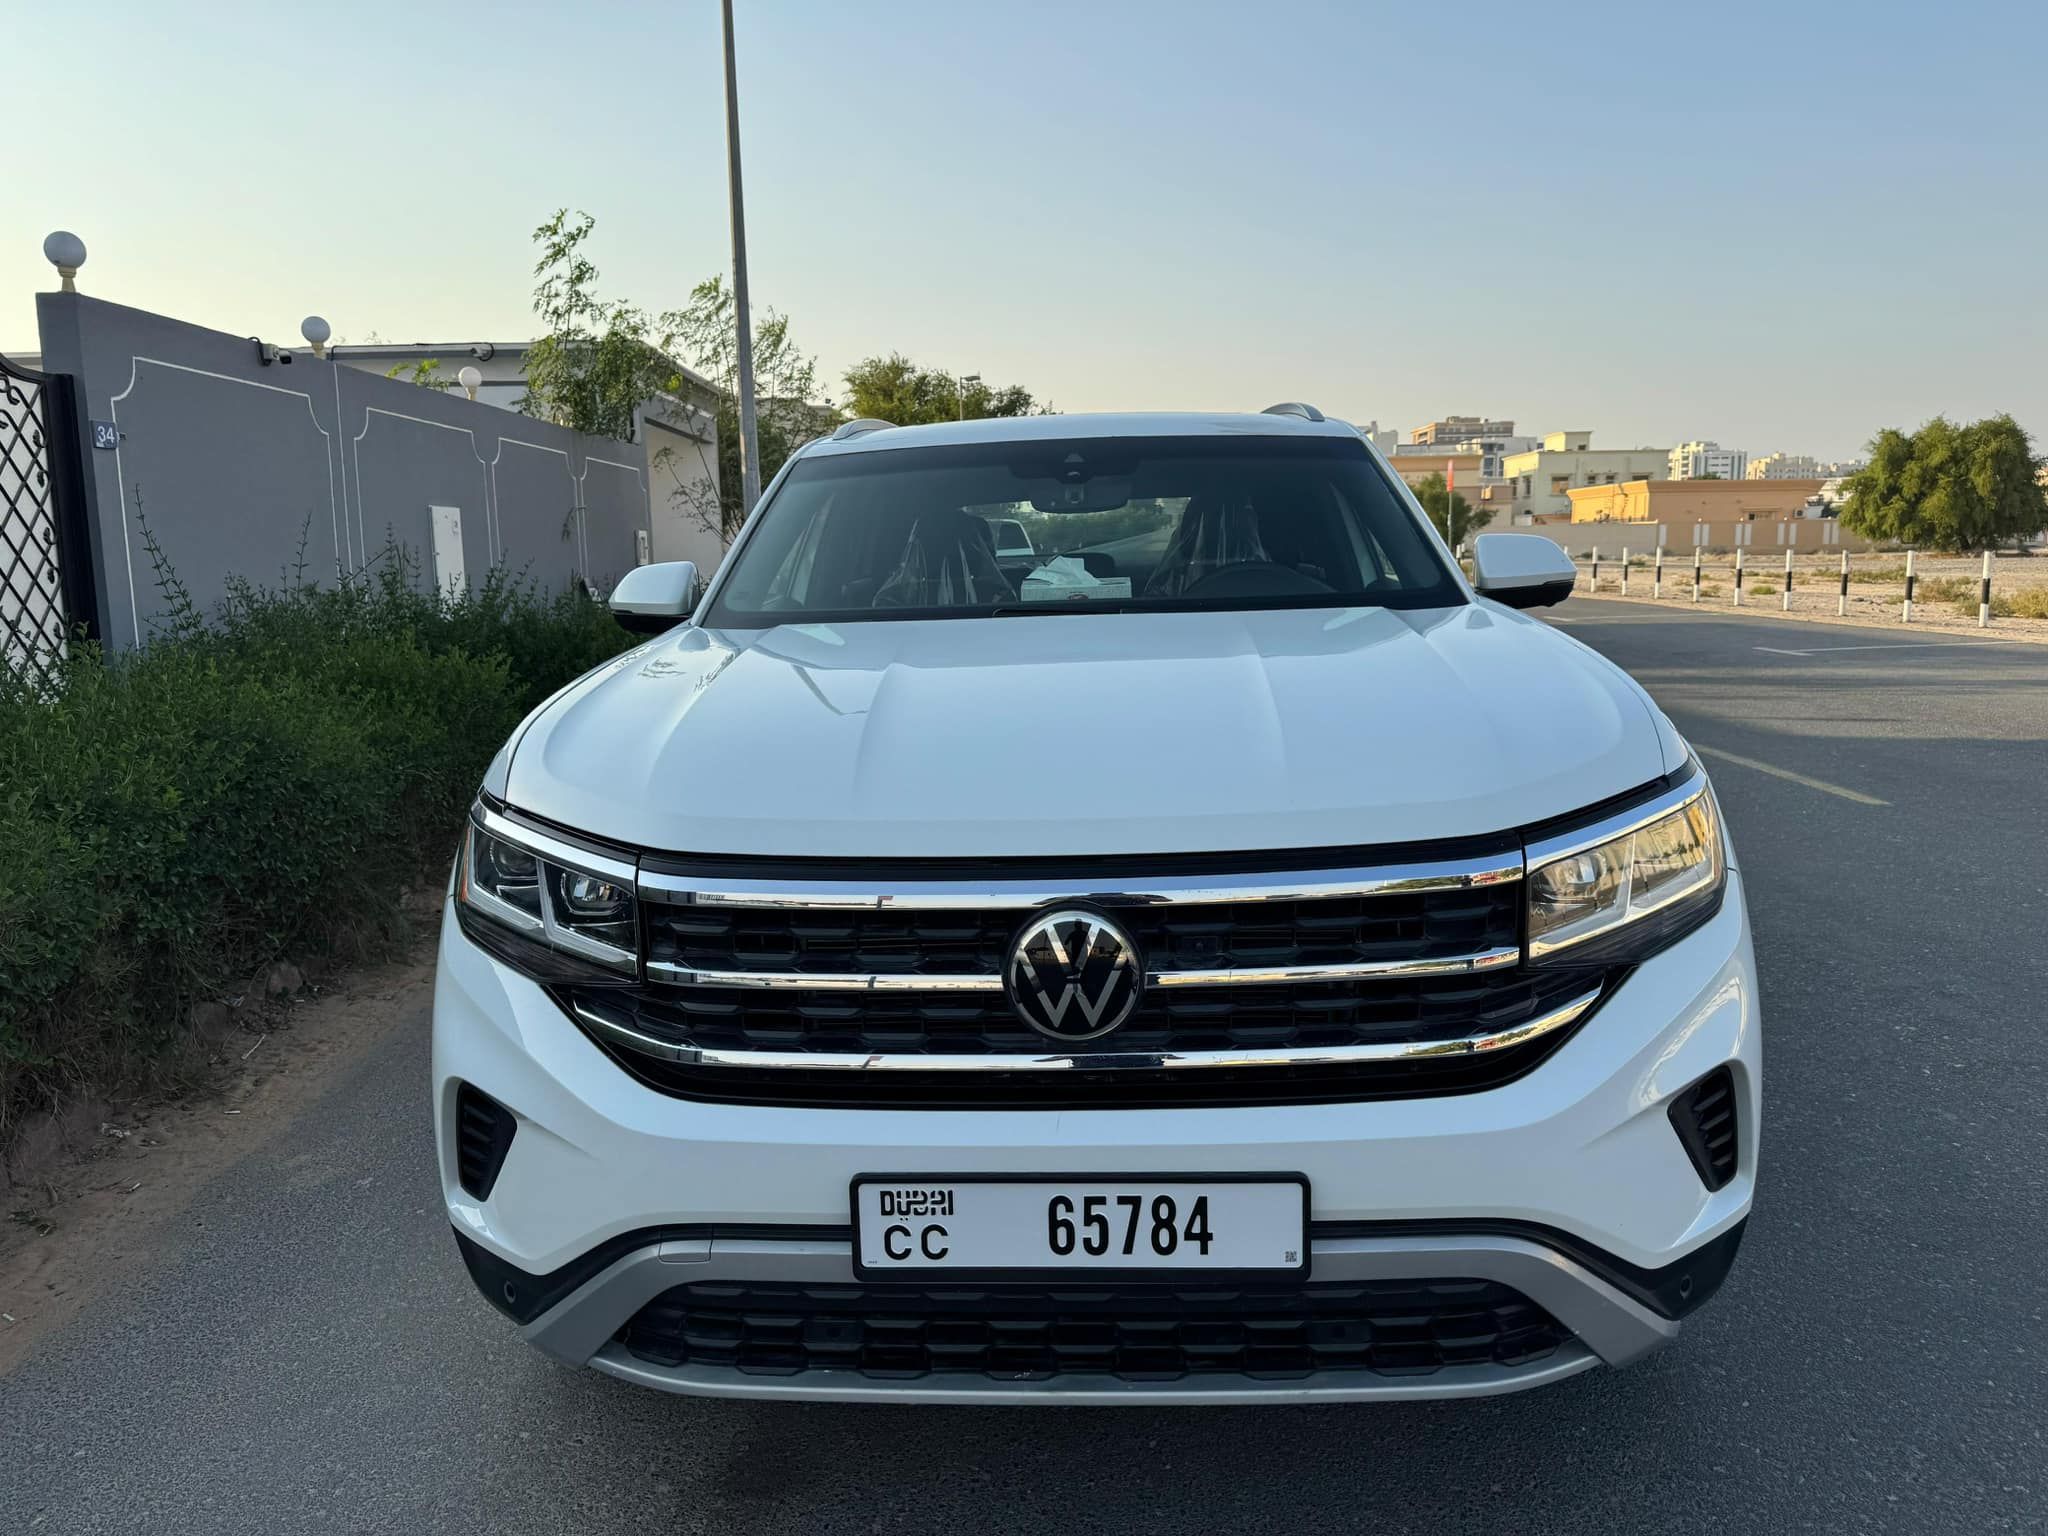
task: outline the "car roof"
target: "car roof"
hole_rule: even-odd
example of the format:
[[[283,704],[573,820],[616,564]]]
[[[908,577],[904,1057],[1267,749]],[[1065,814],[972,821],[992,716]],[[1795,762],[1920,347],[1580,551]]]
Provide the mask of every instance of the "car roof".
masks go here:
[[[1092,438],[1189,436],[1358,437],[1355,427],[1333,418],[1315,422],[1289,413],[1076,413],[981,419],[906,427],[879,427],[845,439],[824,438],[805,447],[804,456],[865,452],[897,448]]]

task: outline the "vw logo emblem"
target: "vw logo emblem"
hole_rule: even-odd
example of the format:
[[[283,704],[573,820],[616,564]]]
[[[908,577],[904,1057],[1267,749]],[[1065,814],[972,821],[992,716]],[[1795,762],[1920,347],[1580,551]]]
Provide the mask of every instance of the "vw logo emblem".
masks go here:
[[[1042,913],[1025,926],[1013,940],[1005,969],[1005,987],[1013,1009],[1025,1022],[1051,1038],[1069,1042],[1103,1036],[1125,1023],[1137,1006],[1145,982],[1142,959],[1132,939],[1111,919],[1089,910],[1067,909]]]

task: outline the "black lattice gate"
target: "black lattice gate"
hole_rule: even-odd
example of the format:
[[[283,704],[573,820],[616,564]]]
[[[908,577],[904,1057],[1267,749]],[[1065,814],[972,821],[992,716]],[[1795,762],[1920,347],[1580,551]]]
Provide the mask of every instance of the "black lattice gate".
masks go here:
[[[74,635],[95,629],[90,561],[87,549],[78,424],[74,415],[70,378],[28,370],[0,356],[0,667],[43,684],[51,683]]]

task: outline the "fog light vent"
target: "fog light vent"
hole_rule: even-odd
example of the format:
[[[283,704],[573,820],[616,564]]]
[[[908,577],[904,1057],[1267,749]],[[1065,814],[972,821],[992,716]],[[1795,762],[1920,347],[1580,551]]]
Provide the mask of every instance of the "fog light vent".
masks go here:
[[[466,1193],[479,1200],[488,1199],[505,1159],[516,1129],[515,1118],[509,1110],[469,1084],[459,1085],[456,1100],[456,1150],[459,1182]]]
[[[1669,1118],[1700,1179],[1709,1190],[1719,1190],[1732,1180],[1737,1170],[1737,1124],[1732,1072],[1725,1066],[1712,1071],[1678,1096],[1669,1107]]]

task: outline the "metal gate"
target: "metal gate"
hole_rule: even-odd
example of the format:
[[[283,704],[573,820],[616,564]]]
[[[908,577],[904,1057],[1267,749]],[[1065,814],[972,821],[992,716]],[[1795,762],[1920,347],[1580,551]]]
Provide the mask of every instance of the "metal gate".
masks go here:
[[[0,356],[0,666],[43,687],[53,684],[73,636],[95,634],[96,618],[86,526],[79,433],[70,378],[26,369]]]

